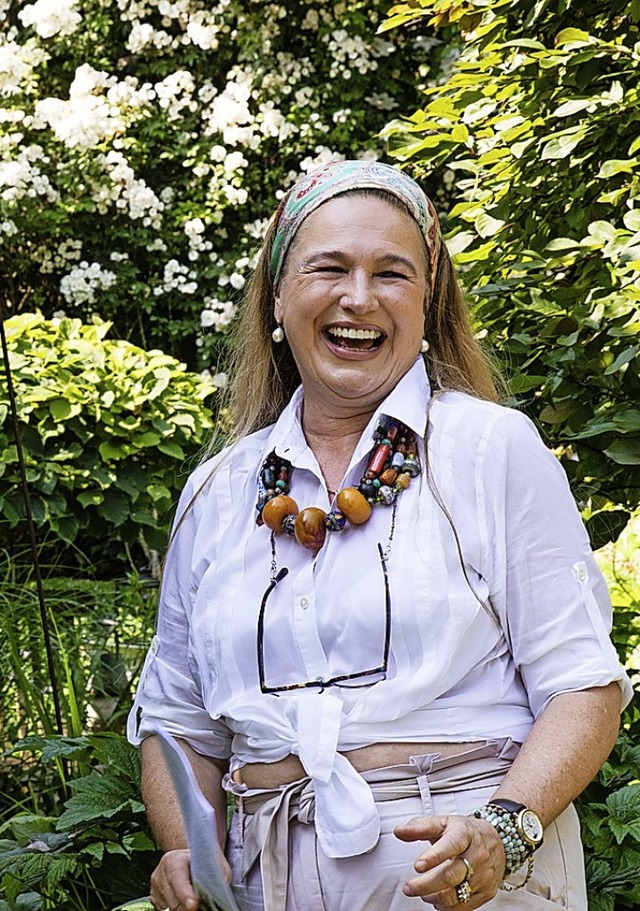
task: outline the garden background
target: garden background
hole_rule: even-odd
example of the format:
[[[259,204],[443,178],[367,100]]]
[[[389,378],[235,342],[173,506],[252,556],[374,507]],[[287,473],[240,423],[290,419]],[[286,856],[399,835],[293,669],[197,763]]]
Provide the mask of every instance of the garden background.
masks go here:
[[[434,200],[472,304],[479,335],[494,353],[509,382],[509,402],[532,416],[566,470],[613,593],[615,642],[636,683],[639,671],[640,329],[640,0],[414,0],[392,6],[390,2],[135,0],[0,0],[0,303],[5,334],[0,407],[0,911],[96,911],[145,894],[157,854],[140,804],[137,756],[122,737],[124,720],[153,626],[159,567],[177,494],[215,427],[224,439],[225,354],[233,344],[234,317],[269,215],[282,194],[303,172],[334,157],[369,157],[397,163],[419,179]],[[617,749],[579,803],[587,855],[591,910],[617,911],[640,904],[640,719],[636,703],[627,710]],[[22,476],[28,488],[42,577],[34,569]],[[17,444],[7,361],[11,371],[23,465]]]

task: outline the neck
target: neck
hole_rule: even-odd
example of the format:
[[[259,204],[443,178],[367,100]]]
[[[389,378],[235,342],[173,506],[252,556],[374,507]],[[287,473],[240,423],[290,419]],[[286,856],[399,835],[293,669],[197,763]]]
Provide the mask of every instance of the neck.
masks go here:
[[[305,437],[317,460],[329,489],[336,491],[341,484],[361,435],[371,418],[373,411],[366,411],[339,416],[327,414],[308,407],[305,400],[302,424]]]

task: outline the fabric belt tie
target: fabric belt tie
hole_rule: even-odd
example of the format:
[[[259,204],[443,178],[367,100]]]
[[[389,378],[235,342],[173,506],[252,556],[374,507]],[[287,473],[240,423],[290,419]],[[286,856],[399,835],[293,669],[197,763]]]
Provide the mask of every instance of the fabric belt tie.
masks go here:
[[[238,798],[239,813],[249,817],[244,830],[242,875],[244,879],[259,856],[265,907],[269,911],[285,911],[289,871],[289,827],[293,820],[310,825],[315,821],[315,796],[312,779],[307,777],[278,788],[249,790],[227,778],[224,785]],[[379,803],[418,796],[428,805],[431,793],[444,793],[476,788],[481,785],[497,788],[519,750],[518,745],[507,739],[498,741],[489,741],[465,753],[439,758],[439,753],[411,758],[408,764],[361,772],[371,789],[375,802]]]

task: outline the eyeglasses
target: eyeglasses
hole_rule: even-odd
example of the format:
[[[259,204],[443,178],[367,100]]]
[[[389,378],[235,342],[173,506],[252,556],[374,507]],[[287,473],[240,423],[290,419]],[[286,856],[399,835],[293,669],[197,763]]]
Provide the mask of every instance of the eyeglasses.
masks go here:
[[[319,678],[311,681],[275,686],[267,685],[265,678],[264,657],[264,619],[267,602],[276,585],[288,574],[289,570],[284,566],[272,580],[263,596],[259,612],[257,632],[257,655],[260,689],[263,694],[277,694],[284,692],[303,689],[318,688],[320,692],[328,686],[344,684],[350,681],[382,674],[381,680],[386,678],[390,645],[391,621],[391,600],[387,566],[382,547],[378,542],[378,551],[384,580],[385,598],[385,630],[382,662],[379,666],[348,674],[338,675],[326,680]],[[370,685],[365,683],[360,685]]]

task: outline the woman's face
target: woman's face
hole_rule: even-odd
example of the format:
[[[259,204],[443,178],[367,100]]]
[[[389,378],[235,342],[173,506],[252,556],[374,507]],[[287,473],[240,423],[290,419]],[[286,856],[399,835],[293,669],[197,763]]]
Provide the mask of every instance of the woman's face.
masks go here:
[[[426,246],[419,228],[410,215],[379,198],[346,193],[323,204],[302,223],[288,254],[275,303],[275,318],[283,327],[303,381],[306,407],[317,404],[326,413],[333,409],[374,410],[412,365],[419,351],[422,337],[427,283]]]

